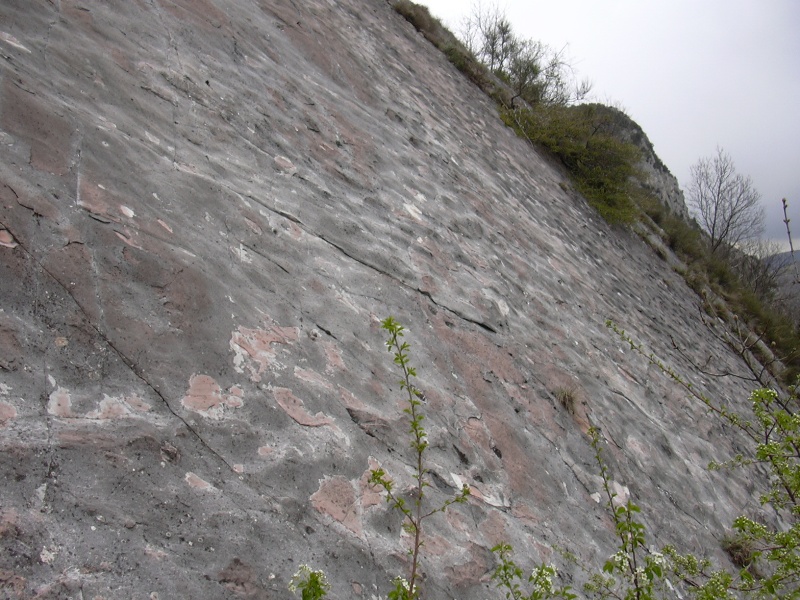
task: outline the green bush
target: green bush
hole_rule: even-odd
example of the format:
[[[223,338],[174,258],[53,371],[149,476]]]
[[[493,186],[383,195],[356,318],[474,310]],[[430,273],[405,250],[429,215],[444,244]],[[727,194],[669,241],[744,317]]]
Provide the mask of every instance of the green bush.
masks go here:
[[[599,104],[570,106],[556,105],[538,105],[532,108],[502,109],[501,115],[505,123],[536,146],[543,148],[557,158],[567,170],[575,183],[577,189],[607,222],[628,224],[634,221],[639,212],[632,199],[635,193],[631,179],[637,174],[635,166],[639,159],[639,151],[635,146],[620,139],[617,135],[617,125],[613,117],[612,110]]]
[[[651,194],[644,193],[639,195],[636,201],[642,212],[646,215],[657,225],[663,228],[665,222],[669,214],[667,209],[662,202]]]
[[[431,15],[429,9],[422,5],[406,0],[397,0],[393,6],[394,10],[402,16],[427,37],[436,35],[437,30],[445,28],[440,21]]]
[[[698,260],[704,256],[703,246],[701,240],[701,233],[699,229],[679,217],[672,215],[667,215],[664,220],[663,227],[667,243],[672,250],[680,254],[691,262]]]

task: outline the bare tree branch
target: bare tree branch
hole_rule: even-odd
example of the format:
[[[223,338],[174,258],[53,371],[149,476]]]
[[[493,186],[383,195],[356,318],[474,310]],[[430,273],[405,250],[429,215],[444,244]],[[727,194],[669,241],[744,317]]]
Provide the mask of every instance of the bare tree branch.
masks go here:
[[[761,197],[749,177],[745,177],[737,173],[732,158],[722,148],[717,148],[717,155],[712,158],[701,158],[691,169],[691,180],[688,190],[688,201],[698,218],[701,225],[710,236],[710,248],[712,253],[724,252],[746,241],[760,237],[764,227],[764,211],[760,203]]]

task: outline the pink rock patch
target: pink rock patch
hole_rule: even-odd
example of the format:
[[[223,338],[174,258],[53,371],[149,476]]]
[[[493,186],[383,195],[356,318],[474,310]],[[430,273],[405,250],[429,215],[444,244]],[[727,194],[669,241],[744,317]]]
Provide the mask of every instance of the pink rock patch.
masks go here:
[[[275,165],[278,169],[291,175],[297,172],[297,169],[291,161],[287,158],[283,156],[276,156],[274,160]]]
[[[361,497],[360,502],[363,509],[382,504],[384,499],[379,488],[371,484],[370,481],[372,471],[377,469],[381,466],[373,457],[369,457],[369,467],[362,475],[358,482]]]
[[[286,413],[299,424],[304,426],[317,427],[333,424],[333,420],[319,411],[316,415],[312,415],[305,409],[303,401],[295,396],[290,389],[284,388],[274,388],[273,394],[277,402]]]
[[[509,539],[506,519],[500,511],[489,511],[487,517],[479,526],[479,530],[485,539],[489,541],[491,546],[494,546]]]
[[[464,430],[469,437],[472,443],[484,453],[488,456],[491,451],[492,443],[492,438],[485,424],[482,420],[475,418],[470,418],[464,427]]]
[[[187,472],[184,479],[191,487],[205,491],[209,491],[216,490],[215,487],[192,472]]]
[[[130,246],[140,250],[144,249],[138,244],[134,240],[134,233],[130,232],[127,229],[121,232],[116,230],[114,232],[117,237]]]
[[[4,402],[0,402],[0,427],[4,427],[7,421],[17,417],[17,412],[16,408],[11,405]]]
[[[342,477],[329,478],[322,481],[318,490],[310,499],[315,509],[340,523],[359,537],[363,534],[361,522],[359,517],[355,491],[351,483]]]
[[[0,121],[2,128],[26,141],[30,146],[30,164],[37,170],[61,176],[69,172],[69,161],[73,128],[70,122],[59,115],[60,110],[50,102],[40,100],[41,96],[35,96],[23,90],[9,79],[5,79],[3,87],[3,112]]]
[[[167,557],[169,555],[164,551],[154,547],[149,544],[145,546],[144,553],[145,555],[157,560],[161,560]]]
[[[252,381],[256,382],[261,381],[261,376],[267,368],[271,365],[277,356],[272,344],[289,344],[297,341],[299,333],[297,327],[288,327],[272,326],[265,329],[248,329],[240,326],[231,336],[230,345],[235,354],[233,363],[235,370],[240,373],[244,372],[244,365],[250,372]]]
[[[484,549],[473,543],[469,543],[468,560],[460,565],[449,566],[445,569],[445,573],[448,579],[455,585],[477,585],[485,573],[490,569],[485,559],[486,553]]]
[[[323,346],[326,358],[326,363],[325,373],[331,373],[335,370],[345,371],[346,367],[342,357],[340,348],[332,342],[324,342]]]
[[[301,367],[295,367],[294,372],[295,377],[306,382],[332,391],[332,385],[321,375],[313,370],[300,368]]]
[[[2,229],[0,232],[0,246],[13,249],[18,245],[13,236],[8,230]]]
[[[86,414],[86,418],[93,419],[100,419],[102,420],[129,417],[131,413],[127,406],[123,402],[116,398],[110,397],[106,395],[100,403],[98,410],[96,410]]]
[[[72,406],[71,399],[69,392],[65,389],[60,387],[50,394],[47,409],[50,415],[63,418],[71,418],[75,416],[72,411],[71,404]]]
[[[124,399],[125,401],[130,407],[139,412],[146,412],[150,411],[152,407],[147,403],[135,395]]]
[[[109,194],[103,189],[92,183],[90,179],[84,178],[80,184],[77,205],[89,212],[98,219],[104,222],[119,222],[118,216],[112,212],[112,208],[108,198]]]
[[[243,393],[238,386],[234,386],[229,394],[224,394],[218,383],[211,376],[193,374],[189,381],[189,387],[182,401],[182,405],[189,410],[196,412],[205,417],[217,420],[223,417],[225,407],[232,408],[238,408],[243,405],[242,398]]]
[[[345,388],[339,386],[339,391],[341,400],[343,405],[348,408],[352,409],[361,410],[367,410],[368,406],[354,395],[354,394]]]

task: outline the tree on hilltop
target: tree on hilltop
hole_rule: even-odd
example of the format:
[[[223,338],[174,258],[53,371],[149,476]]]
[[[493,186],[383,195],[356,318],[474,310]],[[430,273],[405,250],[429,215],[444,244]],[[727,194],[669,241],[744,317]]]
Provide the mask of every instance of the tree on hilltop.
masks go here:
[[[764,229],[764,210],[760,203],[761,195],[754,187],[751,179],[736,172],[734,163],[730,155],[718,146],[716,156],[708,158],[701,158],[691,169],[691,179],[688,189],[688,201],[702,228],[708,233],[711,252],[715,254],[738,246],[746,242],[760,237]]]
[[[467,50],[497,77],[505,82],[513,91],[512,104],[518,97],[531,106],[542,104],[567,106],[585,99],[591,91],[591,83],[587,80],[575,81],[573,70],[565,55],[565,48],[558,51],[539,41],[521,38],[513,30],[512,24],[497,6],[487,8],[479,2],[473,8],[471,15],[464,20],[460,33],[461,39]]]

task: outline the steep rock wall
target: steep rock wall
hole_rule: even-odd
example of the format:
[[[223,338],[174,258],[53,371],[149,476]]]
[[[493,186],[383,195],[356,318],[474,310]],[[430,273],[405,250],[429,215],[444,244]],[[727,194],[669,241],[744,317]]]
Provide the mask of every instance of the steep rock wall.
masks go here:
[[[585,433],[591,421],[610,439],[609,460],[621,492],[634,494],[657,541],[718,554],[717,540],[735,515],[755,508],[752,485],[735,474],[708,473],[705,463],[728,458],[740,442],[608,332],[603,323],[610,317],[711,394],[737,401],[747,394],[742,383],[701,378],[692,362],[740,372],[744,365],[704,332],[696,298],[673,272],[628,231],[609,229],[539,156],[501,124],[493,106],[385,3],[372,0],[135,0],[60,2],[9,0],[0,5],[0,473],[0,585],[10,598],[289,598],[286,583],[301,562],[327,570],[335,598],[385,596],[387,581],[404,570],[408,544],[399,519],[367,483],[369,470],[381,465],[407,487],[412,472],[401,399],[378,320],[392,314],[405,324],[425,395],[434,500],[442,500],[462,481],[472,485],[474,497],[430,522],[423,565],[427,597],[490,598],[491,547],[503,539],[515,545],[522,564],[557,559],[553,545],[567,546],[588,564],[600,564],[614,548],[611,521],[596,497],[601,485]],[[580,398],[573,415],[558,404],[553,392],[571,386]]]

